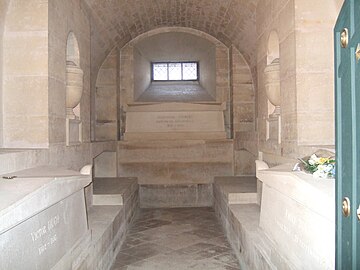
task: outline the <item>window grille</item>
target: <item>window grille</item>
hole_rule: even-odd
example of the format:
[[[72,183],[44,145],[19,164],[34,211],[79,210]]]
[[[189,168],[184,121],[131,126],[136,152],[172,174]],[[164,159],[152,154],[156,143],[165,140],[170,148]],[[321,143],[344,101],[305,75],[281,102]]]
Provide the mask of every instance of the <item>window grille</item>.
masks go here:
[[[155,81],[197,81],[199,78],[198,73],[199,75],[199,67],[198,62],[158,62],[156,63],[152,63],[152,80]]]

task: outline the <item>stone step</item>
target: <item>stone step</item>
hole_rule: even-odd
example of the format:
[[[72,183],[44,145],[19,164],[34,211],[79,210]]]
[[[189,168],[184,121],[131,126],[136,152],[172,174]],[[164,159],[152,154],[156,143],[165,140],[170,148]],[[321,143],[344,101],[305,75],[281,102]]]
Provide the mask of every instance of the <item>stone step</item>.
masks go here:
[[[134,141],[129,142],[125,141],[118,142],[118,156],[119,164],[159,163],[233,163],[233,140],[226,140],[174,140]]]
[[[215,177],[214,182],[214,192],[216,192],[218,197],[222,198],[226,203],[231,204],[252,204],[252,203],[256,204],[258,196],[257,191],[257,181],[256,177],[246,176],[227,176],[225,177]]]
[[[221,175],[233,175],[233,144],[232,140],[213,140],[209,141],[201,140],[184,140],[182,141],[157,141],[119,142],[118,149],[118,174],[127,177],[137,177],[140,185],[176,185],[193,184],[197,183],[206,184],[212,183],[214,176]]]
[[[177,185],[174,184],[170,185],[140,185],[140,208],[168,208],[191,207],[213,207],[213,189],[212,184],[187,184]]]
[[[134,194],[134,190],[138,189],[137,179],[132,177],[110,177],[106,178],[102,177],[100,178],[94,178],[93,183],[93,205],[124,205],[124,201],[128,200],[128,199],[133,192]]]
[[[91,231],[91,243],[89,249],[88,255],[79,269],[93,269],[91,270],[109,269],[113,262],[121,245],[124,240],[127,229],[127,225],[125,221],[125,208],[122,206],[93,206],[88,213],[89,227]]]

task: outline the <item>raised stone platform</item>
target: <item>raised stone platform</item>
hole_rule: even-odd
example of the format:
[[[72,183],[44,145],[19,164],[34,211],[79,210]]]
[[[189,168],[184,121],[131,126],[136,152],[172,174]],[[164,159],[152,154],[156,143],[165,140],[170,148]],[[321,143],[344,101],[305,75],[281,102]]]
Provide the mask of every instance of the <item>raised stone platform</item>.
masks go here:
[[[179,207],[212,206],[213,202],[212,188],[211,186],[215,175],[233,175],[233,144],[232,140],[183,140],[179,141],[139,141],[119,142],[118,153],[118,173],[123,176],[130,177],[137,177],[140,185],[140,199],[142,207]]]

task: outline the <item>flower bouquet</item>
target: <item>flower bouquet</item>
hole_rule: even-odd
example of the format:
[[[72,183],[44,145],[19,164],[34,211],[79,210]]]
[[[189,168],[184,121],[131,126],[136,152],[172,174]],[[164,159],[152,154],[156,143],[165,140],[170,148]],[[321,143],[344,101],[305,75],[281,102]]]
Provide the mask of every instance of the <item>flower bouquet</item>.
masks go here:
[[[334,178],[335,176],[335,158],[331,156],[329,157],[325,157],[317,156],[315,153],[308,158],[299,159],[302,163],[304,170],[310,173],[315,177],[318,178]]]

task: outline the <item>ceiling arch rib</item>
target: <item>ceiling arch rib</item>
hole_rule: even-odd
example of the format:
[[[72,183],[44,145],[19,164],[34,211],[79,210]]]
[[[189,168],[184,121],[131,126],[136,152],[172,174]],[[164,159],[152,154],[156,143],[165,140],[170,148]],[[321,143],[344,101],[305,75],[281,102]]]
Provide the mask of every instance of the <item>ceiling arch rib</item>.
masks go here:
[[[105,0],[84,0],[89,7],[92,15],[92,61],[94,69],[98,69],[106,56],[114,46],[122,47],[131,40],[144,33],[157,28],[164,27],[187,27],[202,31],[216,38],[227,45],[234,44],[250,64],[255,64],[256,26],[255,17],[257,0]]]

